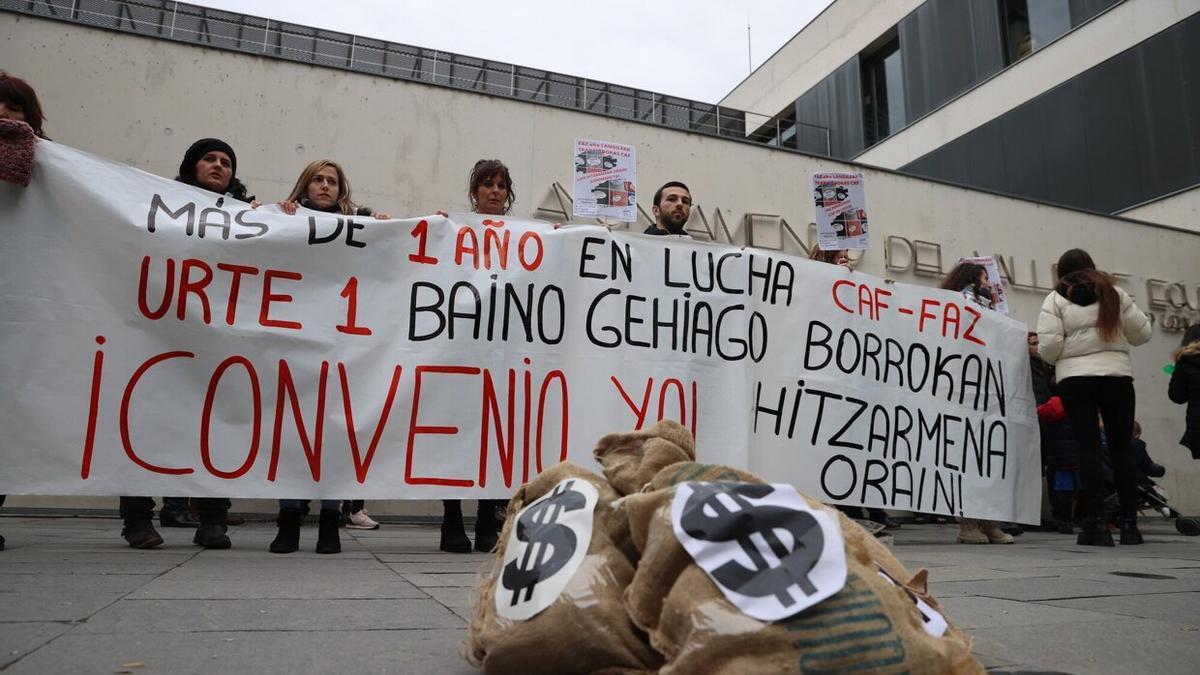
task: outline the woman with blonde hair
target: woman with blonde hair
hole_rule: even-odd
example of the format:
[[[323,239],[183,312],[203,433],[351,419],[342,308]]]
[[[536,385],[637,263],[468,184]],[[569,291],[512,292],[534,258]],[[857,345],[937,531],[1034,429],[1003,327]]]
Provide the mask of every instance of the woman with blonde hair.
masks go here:
[[[389,214],[373,212],[370,208],[352,202],[350,184],[342,167],[332,160],[317,160],[309,164],[300,175],[287,199],[276,203],[280,209],[290,215],[296,214],[301,207],[316,211],[388,219]],[[280,509],[277,519],[278,533],[268,548],[270,552],[285,554],[297,551],[299,547],[300,527],[308,500],[285,499],[279,501]],[[318,525],[317,553],[330,554],[340,553],[341,549],[338,531],[341,518],[341,499],[322,499]],[[359,509],[348,517],[357,529],[378,529],[378,523],[370,519],[360,502],[355,502]]]
[[[1108,453],[1117,487],[1121,510],[1120,543],[1128,546],[1144,542],[1137,526],[1137,475],[1131,444],[1135,412],[1135,397],[1130,348],[1148,342],[1153,330],[1149,319],[1109,275],[1099,272],[1088,252],[1073,248],[1061,255],[1057,265],[1058,285],[1043,301],[1037,324],[1039,354],[1046,363],[1054,365],[1063,406],[1077,443],[1082,484],[1079,507],[1082,512],[1082,529],[1077,540],[1078,545],[1114,546],[1103,511],[1104,479],[1101,454],[1100,419],[1107,439]]]
[[[312,210],[346,215],[371,216],[377,219],[389,219],[389,215],[385,213],[377,213],[365,206],[361,206],[352,201],[350,184],[344,170],[338,163],[328,159],[311,162],[303,171],[286,199],[277,203],[278,207],[287,214],[294,215],[301,206]]]

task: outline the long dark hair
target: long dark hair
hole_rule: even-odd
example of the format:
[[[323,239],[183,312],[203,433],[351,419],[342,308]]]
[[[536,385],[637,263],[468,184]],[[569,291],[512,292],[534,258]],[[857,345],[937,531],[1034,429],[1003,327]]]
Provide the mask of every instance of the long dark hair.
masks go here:
[[[22,109],[24,120],[32,129],[37,137],[48,140],[43,130],[44,115],[35,91],[27,82],[0,70],[0,100],[8,104]]]
[[[1057,271],[1060,281],[1069,286],[1083,284],[1092,286],[1097,296],[1099,311],[1097,322],[1097,327],[1100,337],[1107,342],[1115,341],[1120,336],[1120,297],[1110,276],[1097,270],[1093,260],[1086,251],[1077,248],[1068,250],[1060,256],[1057,265]]]
[[[959,262],[944,278],[939,287],[945,289],[956,291],[962,291],[970,287],[976,294],[980,294],[979,283],[981,275],[985,274],[986,270],[982,265],[968,262]]]

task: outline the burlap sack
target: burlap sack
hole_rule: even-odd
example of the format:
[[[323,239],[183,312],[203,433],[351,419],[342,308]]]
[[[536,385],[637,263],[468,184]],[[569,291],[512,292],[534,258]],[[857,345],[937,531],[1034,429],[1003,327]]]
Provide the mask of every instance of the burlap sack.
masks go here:
[[[636,572],[625,593],[626,608],[633,622],[648,633],[652,645],[667,659],[660,673],[733,673],[842,672],[977,673],[983,671],[970,652],[970,639],[951,625],[942,637],[934,637],[923,630],[921,614],[907,593],[878,574],[881,569],[940,613],[939,605],[925,590],[925,571],[912,578],[889,550],[838,511],[806,497],[808,504],[837,518],[843,532],[848,572],[845,587],[833,596],[783,621],[768,623],[751,618],[732,605],[677,540],[669,515],[676,484],[687,481],[735,481],[761,483],[761,479],[736,469],[687,462],[663,468],[641,492],[621,500],[629,518],[633,540],[642,555]]]
[[[599,442],[593,452],[611,486],[622,496],[638,492],[666,466],[695,459],[694,442],[690,432],[677,422],[664,420],[647,430],[624,433],[607,434]]]
[[[473,591],[473,615],[469,627],[466,659],[475,666],[493,674],[566,673],[643,673],[656,671],[662,658],[649,647],[645,635],[631,624],[624,608],[623,593],[634,574],[633,564],[621,549],[633,550],[626,516],[613,507],[618,496],[604,479],[575,464],[564,463],[550,469],[520,488],[511,500],[495,560],[481,574]],[[498,615],[494,598],[510,533],[516,524],[516,514],[526,505],[538,500],[567,477],[587,481],[597,488],[599,496],[593,518],[593,532],[585,559],[553,604],[525,621],[514,621]]]

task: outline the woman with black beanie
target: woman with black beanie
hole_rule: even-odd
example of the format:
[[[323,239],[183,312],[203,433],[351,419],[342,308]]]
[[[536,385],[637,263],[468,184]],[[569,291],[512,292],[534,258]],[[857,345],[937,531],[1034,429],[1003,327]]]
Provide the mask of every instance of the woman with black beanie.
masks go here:
[[[229,144],[219,139],[206,138],[196,141],[187,149],[175,180],[258,206],[253,196],[248,196],[246,186],[236,177],[237,161],[236,154]],[[122,535],[131,547],[142,549],[156,548],[164,542],[152,525],[153,498],[122,496],[120,500],[120,514],[123,519]],[[227,533],[227,519],[231,501],[225,498],[197,498],[193,501],[199,516],[199,524],[193,538],[193,543],[210,549],[226,549],[232,546]],[[179,505],[187,502],[182,498],[164,498],[164,512],[174,513],[171,519],[166,519],[166,513],[160,513],[165,527],[170,522],[180,522]]]
[[[1152,323],[1124,290],[1116,286],[1109,275],[1099,272],[1089,254],[1079,248],[1064,252],[1057,263],[1058,285],[1044,300],[1037,324],[1039,356],[1054,367],[1065,413],[1076,438],[1082,485],[1079,505],[1082,517],[1082,529],[1077,540],[1078,545],[1114,546],[1103,512],[1104,477],[1102,464],[1099,422],[1102,418],[1121,508],[1120,541],[1122,545],[1137,545],[1144,542],[1136,523],[1137,507],[1136,469],[1131,446],[1136,403],[1129,350],[1150,340]]]
[[[237,158],[231,146],[222,140],[214,138],[205,138],[197,141],[190,146],[181,162],[176,180],[197,187],[228,196],[241,201],[250,203],[254,206],[258,205],[254,196],[247,194],[247,187],[236,177],[237,165]]]

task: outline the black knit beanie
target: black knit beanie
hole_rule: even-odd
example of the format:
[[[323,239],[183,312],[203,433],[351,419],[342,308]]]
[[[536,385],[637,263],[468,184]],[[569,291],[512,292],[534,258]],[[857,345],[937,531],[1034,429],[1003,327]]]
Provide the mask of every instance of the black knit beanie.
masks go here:
[[[222,140],[214,138],[204,138],[193,143],[186,152],[179,169],[179,176],[195,178],[195,167],[198,161],[211,151],[220,151],[225,153],[230,157],[232,170],[231,179],[236,178],[237,168],[237,158],[231,146]]]

